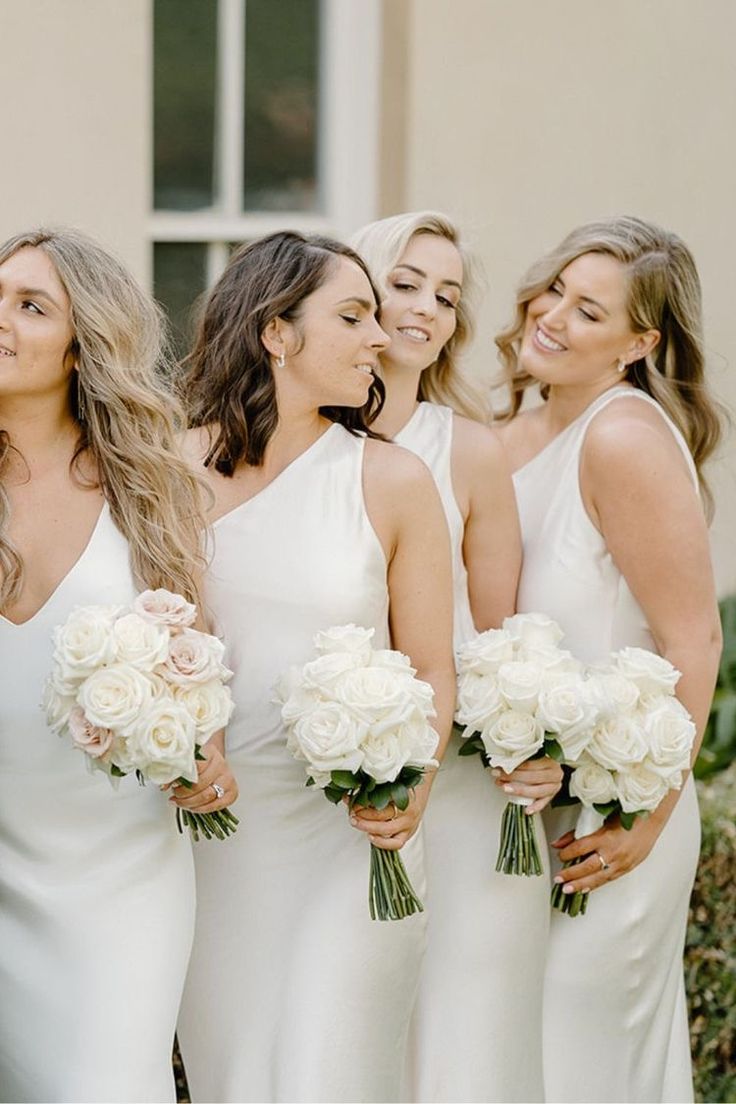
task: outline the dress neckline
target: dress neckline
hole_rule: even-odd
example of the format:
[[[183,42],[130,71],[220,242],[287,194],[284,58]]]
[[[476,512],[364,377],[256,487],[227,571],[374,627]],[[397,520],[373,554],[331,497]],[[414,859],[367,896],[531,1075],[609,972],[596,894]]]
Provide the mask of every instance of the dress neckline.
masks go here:
[[[0,613],[0,621],[14,630],[20,630],[30,625],[42,616],[59,594],[70,578],[74,575],[88,555],[95,541],[103,519],[109,511],[108,503],[105,499],[87,542],[74,562],[66,573],[59,581],[45,600],[31,616],[20,622],[16,622]]]
[[[220,525],[225,520],[241,512],[244,508],[262,498],[270,492],[273,487],[278,485],[290,473],[299,468],[304,460],[315,452],[325,439],[331,436],[334,429],[341,424],[337,422],[333,422],[309,446],[300,453],[263,487],[248,498],[242,501],[215,519],[210,525],[213,529]]]
[[[636,394],[638,389],[626,385],[616,384],[591,401],[572,421],[527,461],[513,471],[512,478],[516,477],[536,463],[538,459],[544,456],[550,449],[567,436],[570,431],[575,428],[582,419],[593,411],[597,404],[615,394]]]

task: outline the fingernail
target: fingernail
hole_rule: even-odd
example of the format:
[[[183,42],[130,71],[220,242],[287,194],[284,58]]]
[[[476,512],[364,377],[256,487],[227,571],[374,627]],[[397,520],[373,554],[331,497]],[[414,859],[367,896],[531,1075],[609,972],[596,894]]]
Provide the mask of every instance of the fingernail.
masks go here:
[[[500,777],[501,773],[500,769],[496,768],[492,768],[491,773],[494,778],[496,778]]]
[[[558,884],[558,885],[563,883],[563,877],[560,875],[556,875],[553,880],[554,884]]]
[[[351,825],[356,826],[357,826],[358,822],[356,817],[352,816],[349,818],[350,820]]]
[[[588,894],[590,891],[590,887],[586,887],[581,891],[585,894]]]
[[[566,894],[573,893],[575,890],[573,885],[567,882],[563,887],[562,892]]]
[[[514,787],[510,785],[507,784],[503,786],[504,793],[505,792],[511,794],[515,793]]]

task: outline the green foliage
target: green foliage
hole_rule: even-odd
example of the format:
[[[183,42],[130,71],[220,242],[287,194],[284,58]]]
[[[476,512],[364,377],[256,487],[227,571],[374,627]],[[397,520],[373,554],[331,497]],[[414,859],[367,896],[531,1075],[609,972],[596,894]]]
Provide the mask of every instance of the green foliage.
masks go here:
[[[703,837],[700,862],[692,898],[685,957],[685,972],[688,997],[696,1095],[698,1101],[723,1102],[736,1100],[736,822],[736,762],[707,782],[698,782]]]
[[[720,607],[724,644],[714,699],[699,756],[694,769],[696,778],[706,778],[727,767],[736,757],[736,594],[721,601]]]

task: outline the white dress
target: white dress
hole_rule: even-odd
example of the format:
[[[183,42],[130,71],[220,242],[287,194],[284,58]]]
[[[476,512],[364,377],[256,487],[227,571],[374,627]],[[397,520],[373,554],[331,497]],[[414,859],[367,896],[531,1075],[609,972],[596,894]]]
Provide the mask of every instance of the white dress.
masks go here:
[[[367,516],[362,491],[363,441],[335,423],[261,492],[217,521],[208,589],[210,606],[227,645],[236,710],[227,735],[228,759],[240,785],[238,833],[217,847],[197,852],[198,918],[193,956],[178,1029],[193,1101],[389,1101],[399,1099],[407,1033],[425,941],[425,914],[394,922],[371,921],[368,908],[369,840],[350,825],[345,808],[332,806],[318,790],[305,787],[305,769],[289,753],[273,686],[287,668],[313,658],[316,631],[349,622],[374,628],[377,647],[388,643],[388,598],[385,554]],[[401,851],[416,892],[425,894],[420,840],[415,836]]]
[[[105,505],[85,551],[42,608],[20,626],[0,617],[0,1100],[5,1101],[103,1102],[175,1100],[170,1053],[191,943],[194,917],[194,876],[190,842],[177,833],[173,808],[156,786],[141,787],[129,776],[115,791],[104,774],[88,772],[83,754],[48,728],[40,705],[43,683],[51,668],[52,631],[76,605],[129,603],[135,594],[126,544]]]
[[[574,917],[553,911],[545,992],[545,1087],[547,1101],[685,1102],[693,1099],[682,959],[690,894],[698,859],[700,832],[695,789],[690,777],[672,814],[649,856],[633,871],[592,893],[585,916]],[[559,622],[565,633],[564,645],[583,661],[601,661],[612,650],[631,645],[656,650],[644,616],[583,505],[577,476],[581,450],[591,419],[612,401],[632,397],[655,407],[670,426],[697,484],[694,466],[683,439],[656,402],[639,391],[623,385],[604,393],[532,460],[514,475],[524,542],[524,563],[519,594],[519,611],[541,610]],[[573,825],[577,814],[572,808],[553,810],[547,825],[548,838],[553,840]]]
[[[458,757],[461,738],[452,736],[423,819],[428,895],[428,945],[411,1035],[407,1097],[416,1101],[538,1101],[542,1099],[542,998],[550,887],[547,864],[542,877],[514,877],[495,872],[501,822],[507,800],[477,756]],[[448,521],[452,547],[455,607],[454,634],[456,647],[475,635],[468,595],[468,580],[462,552],[464,525],[453,491],[451,469],[453,413],[448,407],[422,402],[395,441],[423,458],[436,480]],[[542,858],[547,859],[543,825],[538,815],[535,819]]]

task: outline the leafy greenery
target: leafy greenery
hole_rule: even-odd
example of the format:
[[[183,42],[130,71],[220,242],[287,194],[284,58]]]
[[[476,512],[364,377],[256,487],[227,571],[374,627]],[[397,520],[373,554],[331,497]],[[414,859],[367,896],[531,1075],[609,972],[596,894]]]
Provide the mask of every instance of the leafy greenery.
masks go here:
[[[723,1102],[736,1101],[736,762],[728,768],[698,786],[703,836],[700,862],[692,898],[685,956],[685,973],[688,998],[696,1097],[698,1101]]]
[[[696,778],[706,778],[727,767],[736,757],[736,594],[720,602],[720,609],[724,640],[724,645],[714,699],[701,750],[694,769]]]

